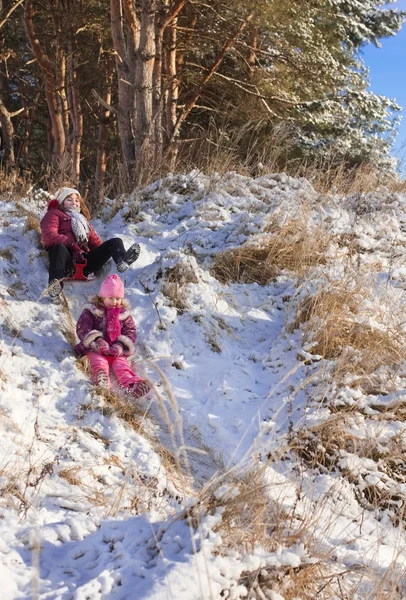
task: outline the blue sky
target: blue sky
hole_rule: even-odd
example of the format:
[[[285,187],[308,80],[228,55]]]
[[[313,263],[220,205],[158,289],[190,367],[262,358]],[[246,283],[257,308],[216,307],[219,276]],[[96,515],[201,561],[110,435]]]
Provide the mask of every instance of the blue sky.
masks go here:
[[[404,158],[406,151],[406,39],[406,22],[402,29],[396,36],[389,38],[384,38],[380,40],[382,47],[378,49],[372,45],[365,47],[362,52],[364,61],[370,71],[370,89],[375,93],[395,99],[399,105],[403,107],[402,120],[395,143],[393,154],[400,158]],[[389,4],[387,8],[395,8],[406,11],[406,0],[398,0],[398,2]]]

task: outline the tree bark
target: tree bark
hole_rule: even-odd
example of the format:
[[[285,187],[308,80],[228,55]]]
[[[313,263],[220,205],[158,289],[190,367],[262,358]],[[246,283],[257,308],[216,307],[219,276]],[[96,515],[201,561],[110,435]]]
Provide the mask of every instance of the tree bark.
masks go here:
[[[110,0],[112,37],[116,60],[116,65],[118,84],[118,109],[117,122],[125,170],[128,178],[134,162],[134,149],[133,145],[135,101],[132,72],[135,68],[135,53],[138,42],[138,20],[131,0],[117,0]],[[124,15],[127,34],[128,48],[124,32]]]
[[[111,121],[111,112],[101,104],[99,111],[99,124],[97,150],[95,182],[95,195],[98,205],[104,205],[104,194],[105,178],[107,167],[107,159],[106,144],[108,132],[108,127]],[[107,77],[107,87],[104,99],[107,105],[111,104],[112,88],[112,83],[113,77],[110,72]]]
[[[247,18],[240,26],[236,33],[225,43],[216,60],[203,80],[195,92],[192,98],[184,110],[178,118],[170,141],[171,144],[179,133],[182,124],[194,107],[202,92],[205,86],[218,69],[226,54],[231,48],[238,37],[242,32],[253,17],[253,12]]]
[[[14,169],[15,165],[14,138],[14,130],[10,114],[0,96],[0,122],[1,128],[2,150],[4,153],[4,162],[10,169]]]
[[[43,74],[45,86],[45,93],[51,124],[52,145],[51,150],[51,163],[55,165],[59,162],[63,155],[65,150],[65,132],[63,120],[59,104],[56,85],[57,83],[53,63],[43,49],[35,32],[33,22],[34,11],[33,4],[33,0],[26,0],[25,6],[24,19],[25,27],[28,39],[33,53]]]
[[[136,183],[141,184],[151,172],[154,167],[155,159],[155,150],[152,132],[153,104],[152,98],[153,86],[153,74],[156,48],[155,37],[156,0],[141,0],[140,41],[136,57],[135,89],[136,107],[137,107],[134,136],[134,153],[135,157],[134,174]]]
[[[74,184],[78,185],[80,178],[81,147],[83,134],[83,117],[80,99],[79,87],[74,62],[73,42],[69,39],[69,44],[67,64],[67,74],[69,105],[69,112],[72,124],[72,138],[71,147],[72,167]]]

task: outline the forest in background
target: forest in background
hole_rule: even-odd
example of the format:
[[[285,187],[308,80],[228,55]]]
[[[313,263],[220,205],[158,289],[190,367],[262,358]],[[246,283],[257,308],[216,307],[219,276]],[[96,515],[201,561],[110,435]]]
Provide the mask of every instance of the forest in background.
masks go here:
[[[244,168],[252,175],[268,165],[296,175],[304,165],[350,170],[365,166],[377,173],[396,173],[396,162],[390,154],[401,108],[391,100],[368,91],[368,72],[359,54],[362,47],[398,33],[406,17],[406,13],[392,8],[383,0],[208,0],[110,0],[109,4],[91,0],[0,0],[0,167],[3,174],[30,177],[34,183],[46,187],[66,180],[82,189],[93,204],[102,202],[105,194],[116,196],[133,190],[170,171],[180,171],[195,167],[203,170],[217,158],[236,170]]]

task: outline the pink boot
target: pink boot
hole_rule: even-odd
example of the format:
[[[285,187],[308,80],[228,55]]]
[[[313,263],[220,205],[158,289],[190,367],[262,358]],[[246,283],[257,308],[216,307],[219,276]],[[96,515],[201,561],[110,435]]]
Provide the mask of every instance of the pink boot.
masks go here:
[[[133,399],[139,399],[145,396],[150,392],[151,388],[151,386],[144,380],[142,380],[135,383],[129,385],[128,390],[129,393]]]

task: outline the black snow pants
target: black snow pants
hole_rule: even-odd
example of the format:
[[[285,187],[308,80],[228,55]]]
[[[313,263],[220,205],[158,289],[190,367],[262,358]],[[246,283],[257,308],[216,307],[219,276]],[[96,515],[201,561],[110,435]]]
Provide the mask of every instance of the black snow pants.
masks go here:
[[[126,253],[121,238],[113,238],[104,242],[96,248],[83,254],[87,261],[87,265],[83,272],[86,276],[90,273],[95,273],[101,269],[111,257],[116,264],[124,259]],[[63,244],[59,243],[49,249],[49,283],[55,279],[61,279],[72,275],[74,271],[73,256],[72,252],[68,247]]]

